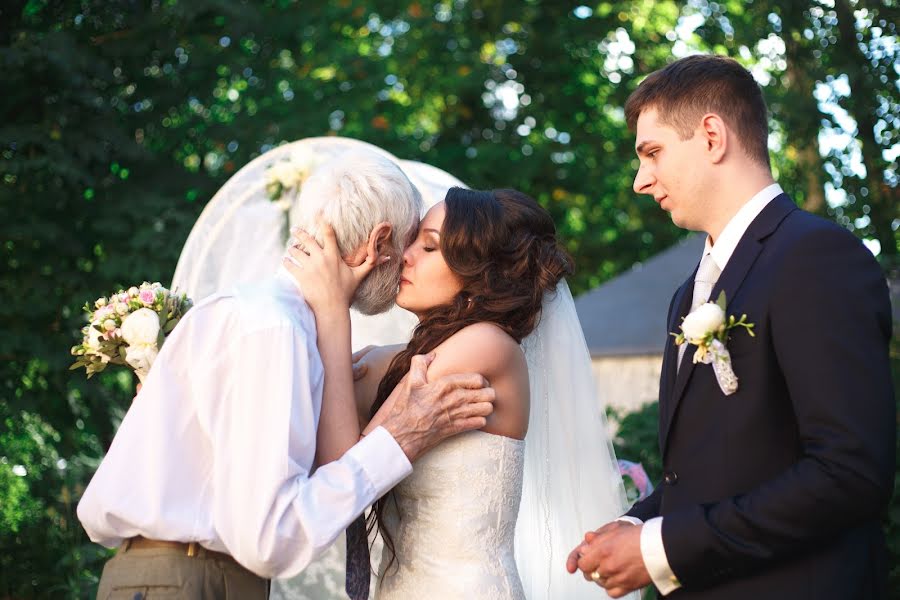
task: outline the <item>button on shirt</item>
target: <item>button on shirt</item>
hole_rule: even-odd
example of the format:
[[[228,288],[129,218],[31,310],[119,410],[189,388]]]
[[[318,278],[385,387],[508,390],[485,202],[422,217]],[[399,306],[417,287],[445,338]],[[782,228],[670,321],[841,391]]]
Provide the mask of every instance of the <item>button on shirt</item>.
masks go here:
[[[724,271],[726,266],[739,242],[750,225],[767,205],[783,191],[779,184],[774,183],[761,190],[739,209],[723,230],[714,244],[707,238],[702,257],[710,254],[720,272]],[[640,543],[643,561],[654,584],[664,596],[681,587],[670,566],[666,555],[662,537],[662,524],[664,517],[655,517],[642,524]],[[624,516],[619,519],[641,525],[641,520],[634,517]],[[672,480],[669,484],[677,483],[677,475],[671,471]]]
[[[314,316],[288,273],[281,269],[276,278],[262,285],[238,289],[203,300],[186,314],[163,346],[142,389],[125,416],[109,450],[79,503],[77,514],[91,540],[111,548],[134,536],[170,541],[197,542],[208,549],[228,553],[249,570],[263,577],[292,577],[333,542],[354,518],[413,470],[395,439],[382,427],[371,432],[341,458],[312,472],[323,389],[324,369],[317,350]]]

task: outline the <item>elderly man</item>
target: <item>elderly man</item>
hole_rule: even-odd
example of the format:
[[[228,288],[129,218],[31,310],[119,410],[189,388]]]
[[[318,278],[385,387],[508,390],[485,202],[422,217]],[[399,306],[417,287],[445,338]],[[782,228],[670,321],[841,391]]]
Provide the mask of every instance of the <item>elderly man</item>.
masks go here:
[[[399,385],[381,411],[381,425],[341,455],[316,468],[317,424],[329,416],[322,402],[325,374],[315,341],[320,332],[299,288],[283,269],[265,285],[239,288],[204,299],[184,317],[161,351],[143,387],[125,417],[106,456],[79,503],[78,516],[92,540],[121,550],[105,565],[97,597],[141,597],[161,592],[180,598],[266,598],[269,578],[294,576],[329,545],[362,511],[411,472],[411,461],[449,435],[483,426],[492,409],[493,391],[480,375],[456,376],[426,383],[427,358],[417,358],[406,382]],[[369,314],[389,309],[396,291],[400,261],[383,259],[400,256],[418,221],[422,198],[396,164],[372,152],[353,152],[322,166],[306,183],[298,201],[307,221],[320,214],[333,228],[347,264],[373,263],[373,268],[356,293],[354,307]]]

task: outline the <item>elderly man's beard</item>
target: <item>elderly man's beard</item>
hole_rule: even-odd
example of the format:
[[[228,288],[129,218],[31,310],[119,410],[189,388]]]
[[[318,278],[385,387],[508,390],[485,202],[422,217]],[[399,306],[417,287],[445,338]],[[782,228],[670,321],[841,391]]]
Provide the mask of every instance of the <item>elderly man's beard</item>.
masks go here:
[[[400,276],[402,268],[402,255],[398,252],[392,252],[390,261],[373,269],[361,283],[357,289],[353,299],[353,308],[365,315],[373,315],[385,312],[391,308],[394,304],[398,289]]]

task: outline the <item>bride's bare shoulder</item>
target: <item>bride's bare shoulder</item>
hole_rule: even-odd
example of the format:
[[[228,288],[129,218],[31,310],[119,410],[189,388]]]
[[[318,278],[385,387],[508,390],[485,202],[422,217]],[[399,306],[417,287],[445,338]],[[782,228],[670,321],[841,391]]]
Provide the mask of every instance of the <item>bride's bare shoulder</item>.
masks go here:
[[[446,340],[435,349],[436,357],[429,370],[429,375],[435,373],[440,375],[474,370],[486,376],[508,369],[520,361],[524,364],[524,356],[518,343],[499,326],[488,322],[480,322],[465,327]]]
[[[428,377],[431,381],[444,375],[475,372],[482,374],[496,390],[495,410],[483,431],[515,438],[523,438],[527,430],[529,399],[528,370],[524,354],[515,339],[495,324],[483,322],[465,327],[437,347],[435,351],[435,358],[429,368]]]

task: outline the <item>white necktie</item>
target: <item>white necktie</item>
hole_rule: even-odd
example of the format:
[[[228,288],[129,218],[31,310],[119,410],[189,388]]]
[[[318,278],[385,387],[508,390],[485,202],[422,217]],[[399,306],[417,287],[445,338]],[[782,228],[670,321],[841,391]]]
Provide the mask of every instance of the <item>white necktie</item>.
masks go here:
[[[693,291],[693,297],[689,313],[708,301],[711,293],[721,273],[719,268],[710,253],[706,253],[702,258],[695,277]],[[677,369],[679,369],[688,344],[684,343],[679,347]]]

